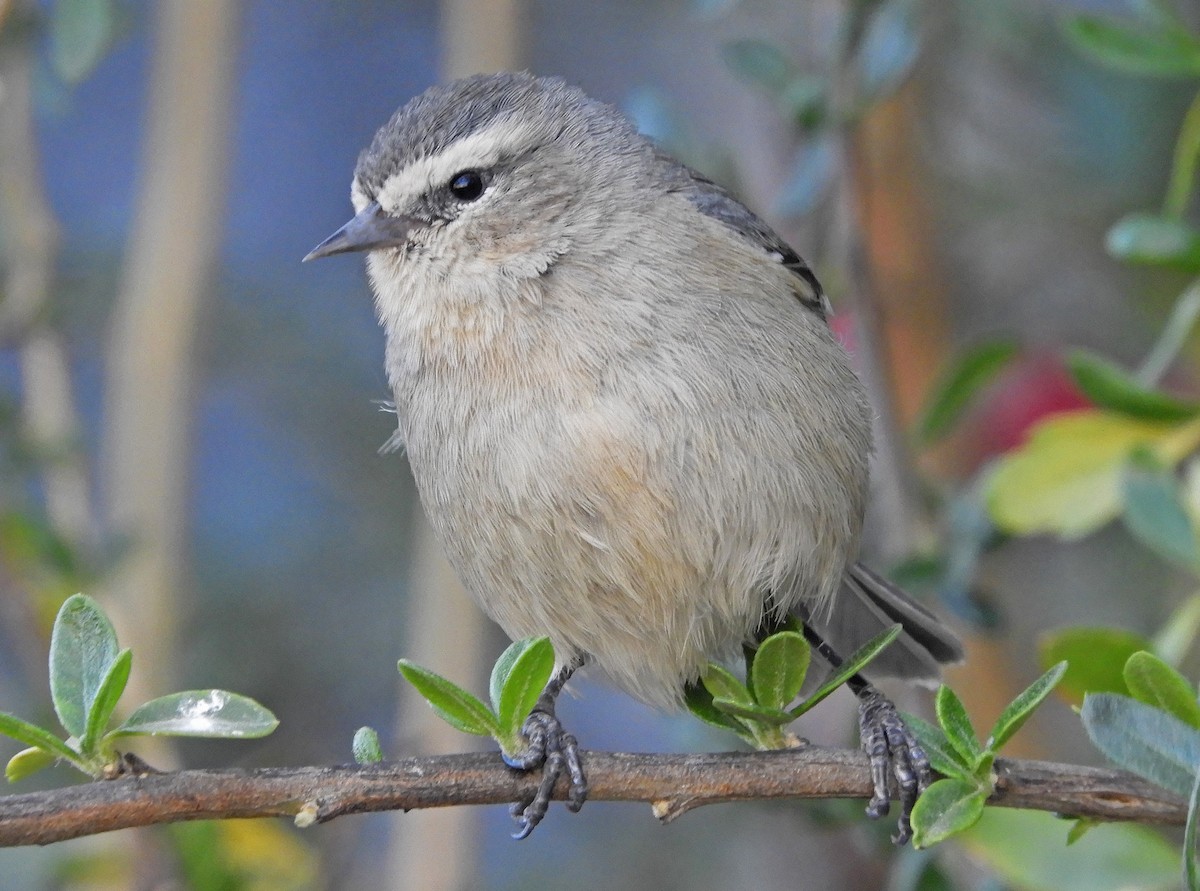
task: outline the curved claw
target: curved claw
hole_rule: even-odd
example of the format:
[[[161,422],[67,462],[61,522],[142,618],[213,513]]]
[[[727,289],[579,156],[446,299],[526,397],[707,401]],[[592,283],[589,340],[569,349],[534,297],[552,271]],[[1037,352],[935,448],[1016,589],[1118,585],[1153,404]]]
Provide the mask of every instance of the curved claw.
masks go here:
[[[893,703],[868,684],[859,693],[859,718],[862,747],[870,759],[873,795],[865,810],[869,817],[876,818],[886,815],[890,808],[889,778],[894,778],[902,809],[897,834],[891,838],[898,846],[906,843],[912,836],[910,820],[912,810],[918,797],[932,783],[932,773],[928,759],[915,737],[904,723]]]
[[[523,751],[511,755],[503,753],[502,758],[508,766],[520,770],[542,769],[542,778],[535,793],[528,799],[515,802],[510,808],[510,813],[519,825],[513,836],[516,840],[526,838],[546,815],[557,781],[566,773],[570,781],[567,806],[572,812],[578,812],[586,800],[588,789],[575,737],[567,732],[553,713],[538,708],[531,712],[522,729],[529,742]]]

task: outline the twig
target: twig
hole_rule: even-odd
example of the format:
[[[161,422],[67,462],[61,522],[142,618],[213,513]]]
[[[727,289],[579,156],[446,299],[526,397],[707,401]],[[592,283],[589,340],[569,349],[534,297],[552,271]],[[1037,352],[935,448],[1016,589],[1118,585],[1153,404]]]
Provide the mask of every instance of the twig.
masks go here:
[[[48,843],[117,829],[188,820],[284,816],[296,818],[301,825],[327,821],[345,814],[458,805],[505,803],[531,797],[539,777],[506,768],[495,754],[463,754],[409,759],[380,765],[232,770],[193,770],[101,781],[62,789],[0,797],[0,847]],[[868,798],[872,791],[867,759],[858,751],[809,747],[777,752],[689,754],[685,755],[585,752],[592,800],[651,802],[655,815],[665,823],[693,808],[712,803],[785,798]],[[992,804],[1041,810],[1097,819],[1183,824],[1187,804],[1179,797],[1122,771],[1036,761],[1001,759],[995,764],[998,780]],[[561,783],[555,795],[561,800],[567,788]]]

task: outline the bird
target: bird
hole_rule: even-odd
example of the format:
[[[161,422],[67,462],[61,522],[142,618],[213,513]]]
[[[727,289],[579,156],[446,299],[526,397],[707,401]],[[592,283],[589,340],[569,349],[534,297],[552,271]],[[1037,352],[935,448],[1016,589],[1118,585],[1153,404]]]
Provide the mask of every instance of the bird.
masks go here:
[[[904,631],[863,673],[851,679],[874,789],[867,813],[886,815],[894,780],[903,807],[896,842],[909,839],[911,807],[932,778],[928,759],[894,707],[872,682],[882,676],[932,683],[943,664],[962,660],[961,642],[934,614],[857,560],[868,487],[872,410],[845,350],[829,328],[829,303],[812,269],[775,231],[724,187],[670,156],[616,109],[558,78],[504,71],[433,86],[401,107],[359,155],[351,183],[354,217],[304,258],[364,253],[378,319],[385,334],[384,362],[397,416],[396,441],[404,445],[424,510],[454,570],[479,606],[513,638],[548,636],[557,655],[554,673],[524,726],[527,749],[503,756],[510,767],[543,772],[534,797],[514,805],[518,837],[527,836],[546,814],[556,781],[567,775],[571,811],[583,806],[588,785],[577,741],[556,716],[556,697],[575,672],[586,667],[650,706],[675,710],[710,661],[727,658],[794,615],[814,648],[833,664],[896,622]]]

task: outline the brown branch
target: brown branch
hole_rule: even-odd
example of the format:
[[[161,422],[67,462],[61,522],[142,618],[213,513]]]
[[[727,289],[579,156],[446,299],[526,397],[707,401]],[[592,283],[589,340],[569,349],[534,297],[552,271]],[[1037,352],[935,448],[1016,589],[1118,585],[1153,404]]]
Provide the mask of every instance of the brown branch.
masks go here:
[[[97,782],[61,789],[0,797],[0,847],[48,843],[123,828],[186,820],[286,816],[305,826],[350,813],[510,802],[531,796],[539,777],[506,768],[495,754],[461,754],[409,759],[380,765],[234,770],[191,770]],[[857,751],[809,747],[779,752],[689,754],[685,755],[584,752],[593,800],[647,802],[664,823],[697,806],[711,803],[784,798],[868,798],[872,790],[866,758]],[[999,760],[992,804],[1050,811],[1070,816],[1182,825],[1187,811],[1183,799],[1122,771],[1027,760]],[[561,799],[567,788],[561,783],[556,796]]]

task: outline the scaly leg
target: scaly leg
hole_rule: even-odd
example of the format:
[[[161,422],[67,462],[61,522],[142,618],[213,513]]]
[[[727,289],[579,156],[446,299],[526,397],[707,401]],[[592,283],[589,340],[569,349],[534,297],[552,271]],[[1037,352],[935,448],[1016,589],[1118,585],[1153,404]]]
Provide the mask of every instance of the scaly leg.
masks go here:
[[[542,780],[531,799],[515,802],[510,808],[510,812],[519,825],[512,837],[519,839],[527,837],[546,815],[557,781],[565,772],[570,779],[567,807],[571,812],[578,812],[586,799],[588,791],[587,781],[580,761],[577,740],[565,730],[555,714],[556,700],[563,687],[583,661],[578,659],[566,665],[549,681],[523,726],[528,745],[524,750],[511,756],[501,755],[506,764],[515,769],[527,771],[542,767]]]

